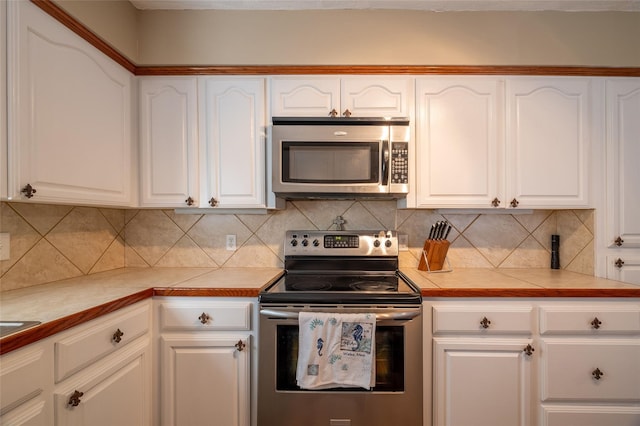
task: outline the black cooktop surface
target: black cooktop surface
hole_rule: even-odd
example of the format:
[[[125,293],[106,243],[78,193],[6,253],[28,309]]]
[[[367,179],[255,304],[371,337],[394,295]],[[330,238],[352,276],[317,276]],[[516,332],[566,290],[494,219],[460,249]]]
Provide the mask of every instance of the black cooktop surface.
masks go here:
[[[359,304],[374,303],[421,303],[420,291],[400,273],[386,274],[311,274],[287,273],[278,281],[260,293],[260,303],[311,303],[334,304],[355,303]]]

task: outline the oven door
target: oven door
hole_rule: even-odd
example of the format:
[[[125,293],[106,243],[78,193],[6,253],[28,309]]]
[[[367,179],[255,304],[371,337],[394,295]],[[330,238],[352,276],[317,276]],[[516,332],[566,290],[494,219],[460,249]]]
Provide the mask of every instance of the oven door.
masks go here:
[[[366,424],[377,425],[401,424],[422,425],[422,307],[383,308],[349,307],[321,307],[313,308],[305,307],[305,311],[334,312],[338,313],[371,312],[376,313],[376,384],[372,390],[357,388],[338,388],[323,390],[302,390],[295,383],[298,349],[298,308],[267,307],[261,306],[260,325],[258,403],[258,425],[330,425],[332,420],[341,419],[350,420],[352,425]]]
[[[273,191],[279,194],[290,193],[389,193],[390,158],[389,145],[389,126],[338,126],[304,125],[296,126],[274,125],[272,133],[273,139],[273,176],[272,183]]]

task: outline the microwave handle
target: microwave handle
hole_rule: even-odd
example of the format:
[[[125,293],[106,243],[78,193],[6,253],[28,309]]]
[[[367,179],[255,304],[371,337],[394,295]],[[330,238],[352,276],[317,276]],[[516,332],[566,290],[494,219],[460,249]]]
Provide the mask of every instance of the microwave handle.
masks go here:
[[[389,141],[384,140],[382,143],[382,185],[388,185],[390,172],[390,160],[389,145]]]

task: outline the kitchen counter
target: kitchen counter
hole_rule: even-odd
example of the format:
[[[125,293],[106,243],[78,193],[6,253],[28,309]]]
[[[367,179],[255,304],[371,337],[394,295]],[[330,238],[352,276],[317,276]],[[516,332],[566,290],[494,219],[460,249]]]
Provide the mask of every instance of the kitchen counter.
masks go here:
[[[200,296],[257,297],[260,289],[264,286],[272,283],[284,273],[278,268],[125,268],[0,293],[0,321],[40,321],[40,325],[5,337],[0,340],[0,355],[121,308],[156,295],[165,296]]]
[[[640,286],[581,274],[564,270],[540,269],[506,269],[466,268],[456,269],[450,272],[428,272],[410,268],[401,271],[421,289],[423,298],[434,297],[640,297]]]
[[[283,273],[281,268],[126,268],[0,293],[0,321],[41,321],[40,325],[5,337],[0,340],[0,355],[152,296],[219,297],[257,297],[261,288],[275,282]],[[411,268],[402,268],[403,272],[419,287],[424,298],[435,297],[640,297],[640,286],[599,278],[562,270],[538,269],[457,269],[450,272],[430,273]]]

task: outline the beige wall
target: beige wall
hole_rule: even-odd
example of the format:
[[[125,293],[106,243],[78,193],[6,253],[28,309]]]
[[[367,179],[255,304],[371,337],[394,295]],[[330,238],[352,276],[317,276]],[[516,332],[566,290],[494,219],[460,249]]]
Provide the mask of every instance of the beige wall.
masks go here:
[[[125,56],[135,63],[139,62],[138,41],[139,13],[128,0],[53,0],[71,15],[88,27],[95,33]]]
[[[383,10],[267,11],[136,11],[127,1],[87,1],[55,0],[61,5],[140,65],[565,65],[588,66],[640,66],[640,12],[434,12]]]

